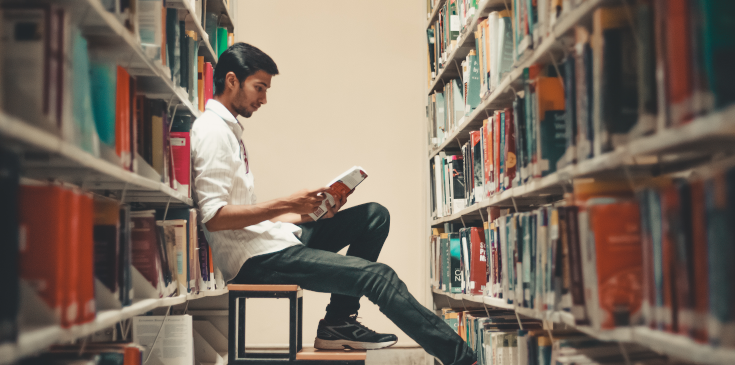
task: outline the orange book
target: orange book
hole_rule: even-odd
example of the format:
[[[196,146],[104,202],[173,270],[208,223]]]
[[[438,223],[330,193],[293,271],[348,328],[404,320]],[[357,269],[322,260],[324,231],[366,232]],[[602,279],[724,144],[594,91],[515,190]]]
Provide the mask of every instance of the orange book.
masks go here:
[[[197,84],[198,100],[198,106],[199,110],[203,112],[205,110],[204,89],[204,56],[197,56],[198,64],[197,63],[198,70],[198,80]]]
[[[161,58],[163,66],[167,65],[167,58],[166,44],[167,40],[166,29],[166,17],[167,9],[164,5],[164,7],[162,7],[162,12],[161,16],[162,18],[161,23],[162,29]]]
[[[94,225],[94,206],[92,197],[88,194],[80,192],[76,194],[79,196],[79,239],[78,260],[79,266],[78,299],[80,314],[79,323],[92,322],[96,316],[96,309],[94,279],[94,239],[93,235]]]
[[[666,15],[665,47],[666,53],[666,80],[669,105],[669,115],[671,125],[678,125],[693,119],[692,104],[693,79],[692,75],[691,38],[689,0],[670,0],[666,2],[665,9],[657,9],[657,11],[664,11]]]
[[[586,207],[587,227],[583,226],[582,214],[580,214],[580,230],[589,229],[586,240],[582,243],[584,256],[590,257],[593,266],[585,265],[585,293],[591,321],[596,328],[608,329],[638,323],[642,302],[642,259],[640,210],[636,200],[613,199],[603,198],[588,201]]]
[[[115,115],[115,144],[116,152],[121,161],[123,168],[131,169],[130,132],[130,76],[126,70],[122,67],[118,65],[117,70],[116,108]]]
[[[538,77],[535,81],[535,86],[537,105],[536,119],[533,123],[539,123],[534,127],[537,137],[537,155],[538,157],[534,173],[534,177],[540,177],[556,171],[556,167],[558,160],[564,155],[564,148],[558,147],[556,121],[553,115],[546,114],[547,112],[556,111],[556,114],[563,114],[565,109],[564,88],[560,78],[556,77]]]
[[[64,258],[66,267],[64,280],[67,281],[67,288],[64,294],[64,301],[62,313],[62,323],[68,326],[70,326],[81,322],[79,296],[79,283],[81,278],[80,245],[81,232],[80,231],[80,220],[81,196],[75,192],[64,188],[62,192],[66,203],[62,219],[66,227],[66,235],[64,245],[61,251]]]
[[[19,226],[21,241],[19,253],[19,276],[30,285],[61,322],[62,326],[67,327],[71,325],[62,314],[67,309],[63,308],[70,281],[67,278],[68,262],[65,247],[68,247],[68,224],[67,213],[69,195],[66,190],[58,186],[21,186],[19,197]]]

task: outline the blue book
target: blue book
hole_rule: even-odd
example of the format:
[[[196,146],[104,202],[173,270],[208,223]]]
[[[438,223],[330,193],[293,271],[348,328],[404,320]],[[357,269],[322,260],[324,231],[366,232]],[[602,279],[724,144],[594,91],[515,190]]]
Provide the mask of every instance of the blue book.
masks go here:
[[[731,169],[725,173],[721,173],[716,176],[705,181],[705,205],[709,271],[709,294],[710,316],[709,339],[713,345],[733,345],[732,341],[735,330],[735,312],[732,308],[735,304],[735,291],[733,285],[733,277],[735,277],[735,266],[732,262],[732,258],[735,257],[735,230],[733,224],[735,220],[735,169]]]
[[[115,111],[116,107],[117,67],[114,63],[98,62],[92,61],[90,65],[90,83],[92,108],[94,116],[95,125],[100,141],[106,145],[114,148],[115,144]]]
[[[73,79],[73,119],[77,126],[79,134],[79,147],[96,157],[100,155],[99,144],[99,138],[95,122],[95,117],[92,105],[91,87],[90,80],[90,63],[88,53],[88,48],[86,39],[82,35],[78,28],[74,28],[72,37],[73,37],[73,63],[72,67]]]

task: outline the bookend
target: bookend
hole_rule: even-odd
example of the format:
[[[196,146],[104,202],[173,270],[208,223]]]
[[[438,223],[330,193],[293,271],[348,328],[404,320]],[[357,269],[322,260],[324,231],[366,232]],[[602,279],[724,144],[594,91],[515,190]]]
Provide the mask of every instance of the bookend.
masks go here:
[[[250,285],[228,284],[229,294],[228,347],[228,365],[308,364],[313,365],[325,363],[340,365],[365,365],[364,359],[358,360],[348,360],[340,359],[340,353],[347,353],[344,351],[326,351],[322,353],[326,355],[335,355],[333,359],[323,358],[315,359],[298,359],[298,354],[302,351],[303,295],[302,289],[296,285]],[[245,322],[246,310],[245,301],[249,298],[288,298],[290,303],[289,310],[290,319],[289,330],[289,349],[288,353],[258,352],[245,352]]]

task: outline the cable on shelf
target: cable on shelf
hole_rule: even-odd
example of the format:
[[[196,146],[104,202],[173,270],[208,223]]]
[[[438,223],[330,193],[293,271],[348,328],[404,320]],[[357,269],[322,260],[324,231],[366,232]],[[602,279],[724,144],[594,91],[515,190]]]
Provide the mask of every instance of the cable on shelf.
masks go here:
[[[153,342],[151,346],[148,354],[143,364],[147,363],[152,353],[158,338],[167,318],[171,308],[171,306],[168,306],[161,325]]]
[[[628,355],[627,351],[621,342],[618,341],[618,344],[622,353],[626,365],[631,365],[629,356]]]
[[[519,315],[517,311],[514,311],[514,313],[516,317],[518,323],[521,330],[523,330],[523,327],[522,322]]]

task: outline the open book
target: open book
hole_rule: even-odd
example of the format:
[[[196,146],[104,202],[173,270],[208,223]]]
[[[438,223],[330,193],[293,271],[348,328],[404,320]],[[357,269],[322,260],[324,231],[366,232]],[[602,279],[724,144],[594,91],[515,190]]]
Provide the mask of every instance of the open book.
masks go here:
[[[334,207],[335,201],[340,199],[344,196],[349,196],[354,190],[367,176],[367,175],[361,167],[357,166],[354,166],[326,185],[330,188],[326,193],[326,198],[316,210],[316,211],[308,215],[315,221],[328,212],[327,203]]]

